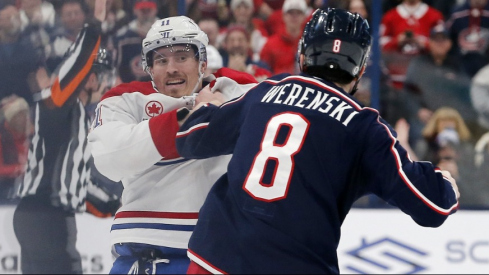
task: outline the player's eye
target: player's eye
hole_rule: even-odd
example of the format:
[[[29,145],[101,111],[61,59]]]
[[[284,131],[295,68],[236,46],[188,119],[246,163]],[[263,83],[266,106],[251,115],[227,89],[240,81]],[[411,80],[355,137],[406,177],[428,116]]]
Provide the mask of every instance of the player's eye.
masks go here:
[[[186,55],[178,55],[180,56],[176,56],[175,60],[180,63],[183,62],[185,62],[188,58],[188,56]]]
[[[159,58],[154,61],[156,63],[154,64],[161,65],[166,65],[168,62],[167,58]]]

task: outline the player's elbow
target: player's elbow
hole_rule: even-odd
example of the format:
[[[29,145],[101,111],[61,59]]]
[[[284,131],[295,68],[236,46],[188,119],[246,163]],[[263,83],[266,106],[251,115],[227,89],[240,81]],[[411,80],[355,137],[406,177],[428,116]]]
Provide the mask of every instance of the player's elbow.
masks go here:
[[[423,216],[417,217],[412,217],[415,222],[419,225],[425,227],[430,227],[435,228],[441,226],[447,219],[449,215],[447,214],[442,214],[435,212],[427,213],[425,212]]]

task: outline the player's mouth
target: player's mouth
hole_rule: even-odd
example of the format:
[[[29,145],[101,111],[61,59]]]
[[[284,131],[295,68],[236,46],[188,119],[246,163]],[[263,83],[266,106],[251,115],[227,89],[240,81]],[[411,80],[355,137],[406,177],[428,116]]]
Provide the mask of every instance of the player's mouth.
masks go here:
[[[171,79],[173,80],[169,80],[164,83],[168,86],[174,86],[181,85],[185,83],[185,80],[183,79]]]

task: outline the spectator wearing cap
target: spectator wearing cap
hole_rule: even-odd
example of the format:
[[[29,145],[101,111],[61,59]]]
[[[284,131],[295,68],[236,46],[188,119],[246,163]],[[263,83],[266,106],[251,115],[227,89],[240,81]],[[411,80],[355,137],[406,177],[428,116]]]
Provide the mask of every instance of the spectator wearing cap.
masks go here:
[[[299,7],[296,9],[302,10],[306,10],[303,12],[307,15],[307,19],[304,22],[302,28],[304,28],[305,24],[311,17],[314,10],[311,6],[311,4],[308,4],[307,1],[304,1],[306,5],[305,6],[297,2],[303,2],[301,1],[284,1],[281,8],[274,10],[272,14],[265,20],[265,26],[266,30],[270,37],[270,35],[283,32],[285,29],[285,24],[283,18],[283,14],[284,8],[285,2],[288,2],[287,6],[285,6],[286,10],[290,9],[290,6],[294,6]],[[327,5],[330,7],[332,5]]]
[[[271,76],[271,72],[268,70],[267,65],[262,62],[253,60],[252,55],[252,51],[250,47],[250,35],[244,27],[238,25],[231,27],[227,30],[226,36],[223,42],[223,46],[221,52],[224,67],[227,67],[239,71],[248,73],[254,76],[256,80],[261,81]]]
[[[122,82],[141,81],[145,81],[150,80],[149,76],[143,71],[141,63],[141,44],[152,24],[158,19],[157,15],[158,9],[156,1],[135,1],[133,12],[136,18],[120,29],[116,34],[113,45],[116,51],[116,65],[120,78]]]
[[[439,24],[432,29],[428,41],[428,52],[415,57],[410,63],[407,71],[404,89],[409,100],[403,103],[410,102],[409,114],[408,121],[411,125],[411,144],[415,144],[421,137],[421,130],[428,122],[433,112],[442,107],[450,107],[458,110],[465,122],[474,133],[477,127],[477,116],[475,110],[472,106],[470,96],[470,77],[462,70],[458,57],[449,54],[452,44],[448,34],[447,30],[443,24]]]
[[[467,0],[464,4],[454,9],[450,17],[447,22],[447,26],[449,30],[449,34],[454,46],[454,53],[460,55],[463,67],[468,74],[472,77],[484,66],[489,63],[489,0]]]
[[[298,72],[296,58],[298,48],[298,44],[303,31],[303,27],[307,18],[307,5],[305,0],[286,0],[283,5],[282,10],[282,17],[285,24],[285,29],[282,31],[269,37],[267,42],[260,53],[260,60],[266,63],[271,68],[272,74],[285,73],[291,73],[293,74]]]
[[[29,106],[25,99],[15,96],[3,99],[2,104],[1,112],[3,116],[2,122],[0,125],[0,203],[5,203],[11,200],[14,196],[16,182],[20,182],[23,175],[26,162],[29,142],[29,138],[31,131],[31,125],[29,115]]]
[[[268,33],[264,25],[264,21],[259,18],[254,16],[254,4],[252,0],[231,0],[230,5],[230,10],[232,15],[231,20],[228,26],[230,28],[235,26],[239,26],[245,29],[249,35],[250,42],[250,46],[253,53],[252,57],[254,61],[258,61],[260,59],[259,55],[268,38]],[[226,36],[227,34],[226,30],[221,32],[221,37]]]

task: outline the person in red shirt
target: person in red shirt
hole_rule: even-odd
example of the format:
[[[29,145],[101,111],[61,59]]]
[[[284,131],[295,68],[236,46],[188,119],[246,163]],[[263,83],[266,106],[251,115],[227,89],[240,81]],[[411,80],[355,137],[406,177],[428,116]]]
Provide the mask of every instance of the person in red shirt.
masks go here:
[[[382,19],[380,31],[380,42],[382,49],[385,63],[390,72],[394,88],[398,89],[402,88],[408,64],[412,57],[424,52],[428,48],[430,30],[437,25],[443,22],[444,19],[442,13],[419,0],[404,0],[394,8],[387,11],[384,15]]]
[[[223,60],[223,66],[239,71],[248,73],[254,76],[258,81],[262,81],[272,75],[270,71],[268,70],[267,65],[260,61],[253,61],[252,51],[250,42],[250,34],[244,27],[238,26],[233,26],[227,30],[226,36],[223,42],[223,49],[221,53]]]
[[[239,26],[244,28],[249,34],[250,46],[253,53],[253,60],[258,62],[259,58],[259,54],[266,42],[269,35],[264,25],[264,21],[259,18],[254,16],[254,5],[252,0],[231,0],[230,5],[231,19],[227,27],[221,31],[221,41],[223,41],[227,35],[227,30],[235,26]]]
[[[285,73],[294,73],[298,71],[296,59],[298,43],[302,34],[304,22],[307,18],[307,5],[305,0],[286,0],[282,8],[283,20],[285,24],[285,30],[279,33],[272,35],[264,46],[260,54],[260,60],[266,63],[270,67],[273,74]]]

